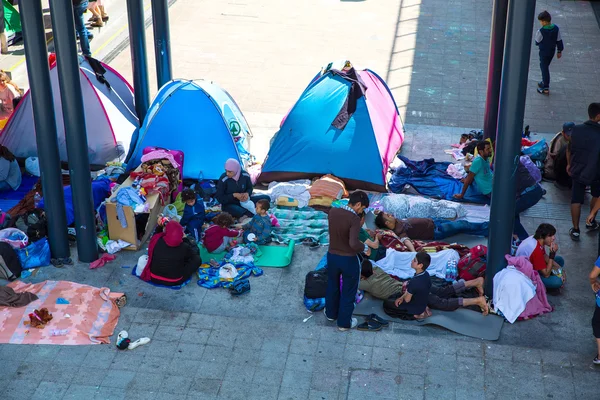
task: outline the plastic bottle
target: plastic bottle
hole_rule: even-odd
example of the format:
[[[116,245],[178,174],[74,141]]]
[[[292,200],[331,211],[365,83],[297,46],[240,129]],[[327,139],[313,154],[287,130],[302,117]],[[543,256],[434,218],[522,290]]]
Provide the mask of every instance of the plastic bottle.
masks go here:
[[[66,329],[60,330],[55,329],[51,331],[51,336],[64,336],[68,334],[69,333],[69,329]]]
[[[39,208],[39,204],[41,203],[42,198],[39,192],[36,192],[34,196],[34,206],[35,208]]]

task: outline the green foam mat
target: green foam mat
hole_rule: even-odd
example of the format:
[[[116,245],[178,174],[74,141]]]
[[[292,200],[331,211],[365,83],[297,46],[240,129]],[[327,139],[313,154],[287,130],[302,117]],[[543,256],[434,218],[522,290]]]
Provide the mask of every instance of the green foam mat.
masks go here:
[[[384,312],[383,305],[383,300],[376,299],[369,296],[365,295],[364,299],[355,307],[354,315],[367,316],[374,313],[393,322],[416,325],[436,325],[462,335],[485,340],[495,341],[499,339],[504,320],[503,318],[492,314],[485,316],[478,312],[463,308],[452,311],[431,310],[432,316],[420,321],[407,321],[391,317]]]
[[[294,251],[295,241],[291,240],[288,245],[263,245],[259,246],[260,256],[255,258],[255,265],[259,267],[272,268],[282,268],[290,265]],[[203,262],[208,262],[211,258],[217,261],[221,261],[227,253],[226,252],[216,253],[209,253],[203,245],[199,245],[200,253]]]

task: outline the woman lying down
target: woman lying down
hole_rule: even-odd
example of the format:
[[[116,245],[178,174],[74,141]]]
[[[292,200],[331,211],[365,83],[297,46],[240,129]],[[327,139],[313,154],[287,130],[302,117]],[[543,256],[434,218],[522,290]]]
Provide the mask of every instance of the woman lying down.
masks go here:
[[[481,308],[483,315],[487,315],[489,311],[483,292],[484,278],[479,278],[468,281],[460,280],[444,287],[432,287],[430,277],[427,269],[432,265],[434,271],[441,268],[434,264],[444,263],[444,269],[448,259],[455,256],[448,252],[454,252],[458,258],[457,251],[449,249],[441,252],[429,254],[425,252],[394,252],[381,261],[388,260],[381,265],[386,266],[390,256],[396,261],[394,272],[403,271],[400,278],[408,278],[408,270],[413,270],[413,275],[409,281],[400,282],[391,277],[386,271],[378,266],[380,262],[365,260],[362,264],[359,289],[366,291],[375,297],[392,303],[398,312],[417,319],[423,319],[431,316],[430,308],[447,311],[453,311],[461,307],[477,306]],[[470,288],[475,288],[480,295],[475,298],[464,298],[459,295]],[[398,257],[395,253],[402,256]]]

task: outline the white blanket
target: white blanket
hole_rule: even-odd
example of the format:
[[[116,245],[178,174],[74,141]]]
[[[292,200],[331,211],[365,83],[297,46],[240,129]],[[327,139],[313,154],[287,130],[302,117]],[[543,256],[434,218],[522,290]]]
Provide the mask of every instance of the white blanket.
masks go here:
[[[527,302],[535,296],[536,292],[536,287],[530,279],[513,266],[510,266],[497,273],[494,278],[493,283],[494,288],[493,299],[495,308],[501,311],[510,323],[514,323],[522,312],[525,310]]]
[[[399,252],[393,249],[387,249],[385,258],[372,263],[379,267],[387,273],[402,279],[408,279],[414,276],[415,271],[410,265],[416,254],[415,252]],[[451,249],[447,249],[436,253],[430,253],[431,259],[430,265],[426,271],[432,276],[436,276],[445,280],[447,267],[449,261],[454,261],[458,262],[460,258],[459,253]]]
[[[281,196],[290,197],[298,201],[298,207],[301,208],[308,206],[310,199],[310,194],[308,190],[310,186],[310,180],[295,180],[297,181],[283,182],[271,182],[268,187],[268,194],[270,197],[272,202],[276,202],[277,198]]]

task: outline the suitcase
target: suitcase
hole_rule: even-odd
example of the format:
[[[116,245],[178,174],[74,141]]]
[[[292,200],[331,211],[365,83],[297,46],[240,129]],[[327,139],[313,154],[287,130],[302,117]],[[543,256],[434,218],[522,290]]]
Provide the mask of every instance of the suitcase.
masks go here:
[[[179,165],[180,177],[180,181],[177,189],[172,194],[173,201],[177,196],[183,189],[183,176],[184,154],[181,150],[170,150],[165,148],[159,147],[150,146],[144,148],[142,154],[144,155],[157,150],[163,150],[171,154]]]

